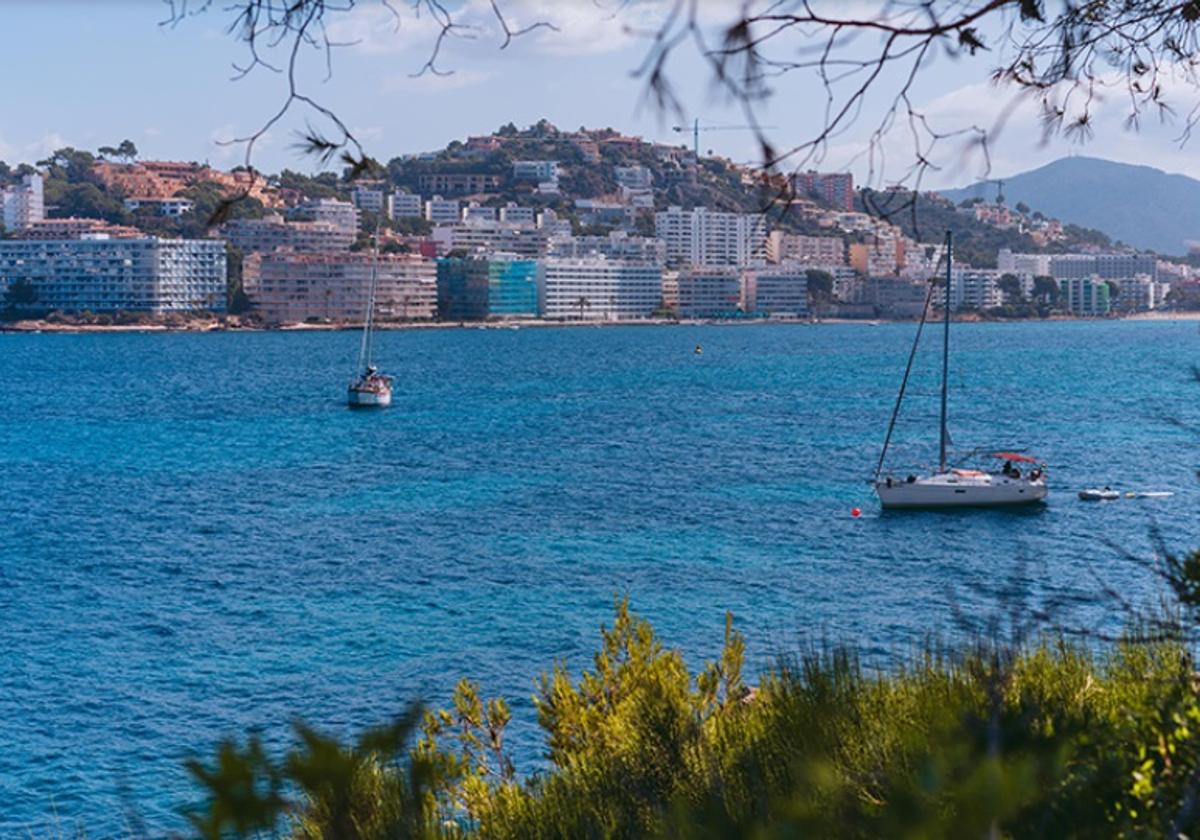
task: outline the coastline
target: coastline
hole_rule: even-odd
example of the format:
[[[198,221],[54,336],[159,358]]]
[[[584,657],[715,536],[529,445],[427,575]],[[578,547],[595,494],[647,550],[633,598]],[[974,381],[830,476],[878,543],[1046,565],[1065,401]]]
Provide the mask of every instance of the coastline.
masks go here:
[[[798,326],[847,325],[872,326],[895,323],[910,323],[913,319],[870,319],[822,318],[813,320],[748,318],[744,319],[680,319],[658,318],[620,321],[561,321],[538,319],[513,319],[480,322],[466,321],[445,322],[437,321],[380,323],[374,326],[380,331],[463,329],[503,330],[557,328],[700,326],[744,327],[774,325]],[[197,333],[220,332],[328,332],[361,330],[361,323],[293,323],[268,325],[216,319],[196,321],[184,324],[148,323],[122,324],[93,324],[54,322],[32,319],[0,323],[0,333],[27,334],[53,333],[62,334],[89,333]],[[957,317],[952,320],[957,323],[991,323],[1064,322],[1102,320],[1139,321],[1200,321],[1200,311],[1159,312],[1149,311],[1115,316],[1105,319],[1063,316],[1039,318],[992,319],[973,317]]]

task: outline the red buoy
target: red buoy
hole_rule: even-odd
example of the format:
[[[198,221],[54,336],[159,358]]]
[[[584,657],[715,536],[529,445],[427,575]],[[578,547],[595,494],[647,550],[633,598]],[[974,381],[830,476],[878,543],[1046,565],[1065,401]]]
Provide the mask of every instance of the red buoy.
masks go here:
[[[853,507],[851,510],[851,515],[856,518],[860,517],[861,513],[861,509],[857,507]]]

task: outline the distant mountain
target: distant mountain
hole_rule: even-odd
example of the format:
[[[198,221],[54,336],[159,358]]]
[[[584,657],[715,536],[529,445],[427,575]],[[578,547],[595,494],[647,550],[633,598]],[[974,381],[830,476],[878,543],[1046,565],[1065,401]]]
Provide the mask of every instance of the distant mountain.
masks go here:
[[[1009,207],[1023,201],[1032,209],[1063,221],[1101,230],[1112,238],[1141,249],[1151,249],[1163,254],[1180,255],[1188,251],[1188,242],[1200,241],[1200,181],[1182,175],[1166,173],[1153,167],[1126,164],[1088,157],[1071,157],[1061,159],[1034,170],[1003,179],[1003,195]],[[995,200],[997,186],[994,180],[959,189],[942,191],[943,195],[956,202],[975,197]]]

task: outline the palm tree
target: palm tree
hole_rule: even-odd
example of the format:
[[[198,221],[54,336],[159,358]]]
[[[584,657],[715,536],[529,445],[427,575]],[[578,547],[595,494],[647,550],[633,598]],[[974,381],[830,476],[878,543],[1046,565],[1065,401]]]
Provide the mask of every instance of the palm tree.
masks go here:
[[[585,310],[588,306],[589,302],[587,298],[582,296],[575,302],[579,309],[580,314],[579,317],[580,321],[585,320]]]

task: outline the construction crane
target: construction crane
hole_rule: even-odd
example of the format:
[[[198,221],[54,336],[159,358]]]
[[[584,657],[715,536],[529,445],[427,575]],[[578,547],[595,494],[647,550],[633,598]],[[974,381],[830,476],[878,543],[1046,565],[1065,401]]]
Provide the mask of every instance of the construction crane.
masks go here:
[[[737,130],[757,130],[774,129],[778,127],[774,126],[730,125],[718,125],[706,126],[700,127],[698,119],[695,119],[691,128],[693,135],[694,152],[698,161],[700,157],[699,150],[699,132]],[[682,133],[690,129],[686,126],[673,126],[672,130],[677,133]]]

